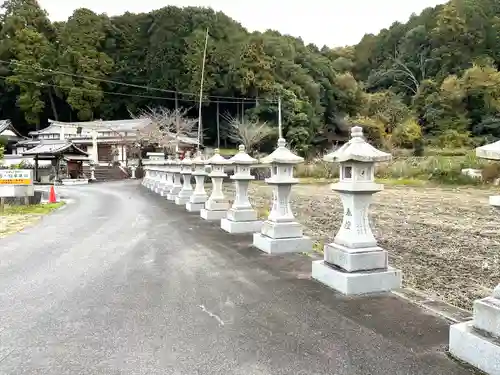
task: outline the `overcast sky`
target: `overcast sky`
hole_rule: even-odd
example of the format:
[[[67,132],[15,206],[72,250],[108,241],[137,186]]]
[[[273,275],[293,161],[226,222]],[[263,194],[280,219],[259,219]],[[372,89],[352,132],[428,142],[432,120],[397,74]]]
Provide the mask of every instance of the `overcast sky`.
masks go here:
[[[314,43],[321,47],[326,44],[331,47],[349,45],[357,43],[365,33],[376,33],[380,30],[389,26],[396,20],[405,22],[413,12],[418,13],[427,7],[447,2],[444,0],[297,0],[293,1],[279,0],[154,0],[121,1],[117,0],[39,0],[40,4],[47,10],[51,19],[55,21],[66,20],[76,8],[86,7],[97,13],[106,13],[110,15],[119,15],[126,11],[135,12],[146,12],[169,5],[186,6],[207,6],[223,12],[237,21],[250,30],[264,31],[270,29],[300,37],[307,43]]]

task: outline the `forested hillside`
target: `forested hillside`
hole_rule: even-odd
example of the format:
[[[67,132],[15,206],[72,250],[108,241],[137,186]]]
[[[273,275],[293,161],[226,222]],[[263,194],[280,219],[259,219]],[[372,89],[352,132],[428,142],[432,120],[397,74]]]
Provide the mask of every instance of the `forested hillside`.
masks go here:
[[[160,106],[174,107],[176,99],[180,106],[191,108],[195,117],[197,113],[205,32],[209,28],[209,37],[203,96],[203,118],[207,145],[215,140],[217,102],[220,112],[258,117],[262,120],[276,122],[277,98],[282,97],[284,129],[287,139],[300,153],[311,153],[345,136],[348,123],[359,123],[365,126],[372,141],[384,147],[412,147],[425,141],[448,146],[465,146],[484,142],[485,136],[500,137],[500,5],[499,0],[456,0],[414,16],[405,24],[396,23],[378,35],[368,35],[356,46],[333,49],[305,45],[300,39],[270,31],[263,33],[249,33],[240,24],[224,15],[205,8],[179,8],[171,6],[145,14],[126,14],[116,17],[98,15],[87,9],[79,9],[65,22],[51,22],[35,0],[7,0],[2,8],[0,39],[0,118],[12,119],[21,132],[45,126],[49,118],[65,121],[100,119],[123,119],[142,108]]]

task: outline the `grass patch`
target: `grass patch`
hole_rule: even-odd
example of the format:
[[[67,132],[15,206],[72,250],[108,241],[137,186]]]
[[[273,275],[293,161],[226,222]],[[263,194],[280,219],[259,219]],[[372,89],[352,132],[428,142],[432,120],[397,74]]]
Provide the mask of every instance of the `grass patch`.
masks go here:
[[[11,215],[44,215],[49,213],[56,209],[61,207],[66,203],[62,202],[56,203],[43,204],[31,205],[18,205],[6,206],[4,212],[0,214],[4,216]]]
[[[236,155],[238,153],[238,149],[222,148],[220,148],[219,151],[220,155],[225,156],[227,157]]]
[[[401,186],[420,187],[426,186],[430,183],[428,181],[416,179],[402,178],[398,179],[376,179],[376,182],[381,184],[393,186]]]

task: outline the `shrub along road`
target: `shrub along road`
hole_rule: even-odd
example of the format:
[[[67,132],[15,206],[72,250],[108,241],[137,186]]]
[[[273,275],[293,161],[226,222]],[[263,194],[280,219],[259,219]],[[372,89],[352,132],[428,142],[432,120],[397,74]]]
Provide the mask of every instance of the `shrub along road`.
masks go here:
[[[250,247],[250,236],[232,237],[217,229],[217,224],[208,223],[140,187],[138,183],[129,181],[60,189],[73,200],[63,210],[55,212],[36,225],[0,241],[0,374],[27,374],[190,374],[334,374],[341,375],[363,374],[464,375],[472,373],[445,356],[448,331],[447,323],[392,295],[383,295],[361,298],[346,298],[309,279],[311,259],[300,255],[282,257],[268,256]]]

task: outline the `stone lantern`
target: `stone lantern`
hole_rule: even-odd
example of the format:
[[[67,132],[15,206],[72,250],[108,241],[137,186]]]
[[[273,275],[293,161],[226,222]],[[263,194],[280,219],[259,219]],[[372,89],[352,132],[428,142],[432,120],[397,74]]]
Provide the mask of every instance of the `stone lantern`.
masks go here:
[[[150,166],[151,177],[148,181],[147,185],[146,185],[149,189],[154,190],[160,182],[160,175],[158,167],[159,162],[164,160],[165,156],[163,152],[148,152],[146,156],[150,159],[148,163]]]
[[[161,194],[162,197],[166,197],[169,193],[173,185],[172,171],[172,167],[173,157],[170,155],[168,155],[165,165],[165,181]]]
[[[344,210],[341,227],[332,243],[325,246],[324,251],[324,261],[314,261],[312,268],[312,277],[336,290],[348,295],[388,291],[401,287],[401,271],[388,266],[388,257],[387,252],[378,246],[370,227],[368,213],[368,209],[374,193],[383,190],[383,185],[374,183],[375,163],[390,160],[392,155],[376,149],[364,140],[361,127],[356,126],[351,129],[351,137],[350,141],[334,152],[323,157],[326,162],[340,162],[340,181],[336,184],[332,185],[332,189],[339,192]]]
[[[224,167],[231,163],[219,154],[219,149],[215,149],[214,155],[206,161],[206,164],[211,166],[211,171],[208,175],[212,181],[212,191],[208,200],[205,204],[205,208],[200,211],[201,218],[211,221],[220,220],[226,217],[227,212],[230,207],[228,200],[225,198],[222,187],[224,178],[228,176],[224,171]]]
[[[166,185],[166,165],[167,161],[166,160],[162,160],[158,162],[159,165],[157,166],[158,176],[158,181],[154,189],[154,192],[161,195]]]
[[[297,184],[298,180],[293,175],[294,165],[304,162],[302,158],[292,153],[286,146],[286,142],[284,138],[278,139],[278,146],[274,152],[262,160],[263,164],[271,164],[271,177],[265,180],[267,184],[273,186],[273,198],[271,210],[268,218],[262,225],[261,232],[253,234],[253,246],[263,251],[271,254],[278,253],[303,252],[308,252],[312,250],[312,242],[310,238],[303,235],[303,227],[295,219],[290,204],[291,185]]]
[[[91,164],[89,168],[90,170],[90,179],[91,181],[95,181],[96,180],[95,175],[95,165],[93,164]]]
[[[130,167],[131,173],[131,177],[129,178],[133,179],[137,179],[136,174],[136,169],[137,169],[136,165],[131,165]]]
[[[181,176],[181,159],[180,161],[179,156],[177,153],[175,160],[172,160],[171,164],[171,168],[172,178],[173,179],[171,188],[167,195],[167,200],[174,201],[181,190],[182,189]]]
[[[488,374],[495,375],[500,373],[500,284],[498,284],[491,294],[491,296],[475,301],[473,305],[473,320],[450,326],[449,351],[451,355],[478,368]],[[483,146],[476,149],[476,154],[479,158],[500,161],[500,141]],[[491,196],[489,199],[489,204],[497,209],[500,209],[500,196]]]
[[[256,178],[250,174],[252,164],[257,163],[257,160],[248,155],[245,151],[244,145],[240,145],[238,153],[228,161],[234,166],[234,174],[230,177],[235,183],[235,187],[236,191],[234,201],[232,206],[227,212],[226,218],[221,219],[221,228],[227,232],[236,234],[243,233],[252,233],[260,231],[263,222],[258,220],[257,213],[253,208],[248,197],[248,190],[249,182]]]
[[[143,178],[141,184],[142,186],[146,186],[148,183],[150,176],[150,172],[148,162],[147,160],[143,160],[143,169],[144,173]]]
[[[182,188],[175,199],[175,204],[180,205],[186,205],[190,198],[193,192],[193,189],[191,184],[192,170],[192,161],[190,156],[190,151],[186,151],[184,159],[181,162],[181,169],[180,173],[181,173],[183,179],[183,183]]]
[[[203,209],[208,198],[204,187],[205,179],[207,175],[205,168],[205,161],[201,152],[202,151],[198,151],[195,157],[192,161],[193,166],[193,170],[192,175],[194,176],[196,184],[195,183],[195,188],[189,200],[186,204],[186,210],[189,212],[199,212]]]

